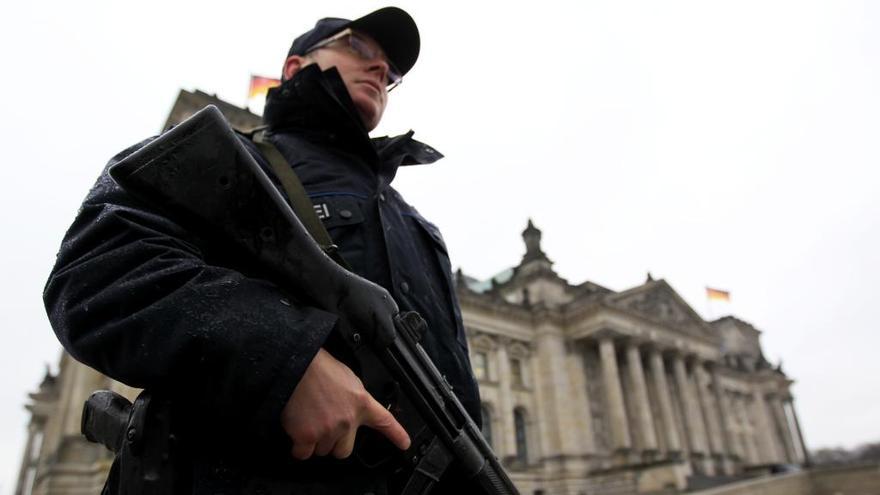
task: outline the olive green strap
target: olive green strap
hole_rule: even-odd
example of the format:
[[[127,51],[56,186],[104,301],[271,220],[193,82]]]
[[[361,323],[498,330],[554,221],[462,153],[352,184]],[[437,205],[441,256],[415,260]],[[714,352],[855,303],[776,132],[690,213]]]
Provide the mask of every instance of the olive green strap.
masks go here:
[[[350,270],[349,266],[338,251],[338,246],[334,244],[329,234],[315,211],[314,206],[307,194],[301,182],[287,161],[277,148],[266,137],[266,129],[261,129],[253,134],[253,141],[270,164],[276,176],[280,181],[295,213],[306,229],[324,252],[341,266]]]

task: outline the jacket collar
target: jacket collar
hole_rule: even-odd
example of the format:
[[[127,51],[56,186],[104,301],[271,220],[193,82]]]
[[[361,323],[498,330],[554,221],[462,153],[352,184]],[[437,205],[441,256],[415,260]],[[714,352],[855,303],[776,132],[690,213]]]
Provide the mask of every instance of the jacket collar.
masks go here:
[[[291,132],[302,135],[307,140],[346,149],[359,155],[383,168],[393,169],[380,171],[393,176],[397,166],[433,163],[444,156],[431,147],[412,138],[413,131],[394,137],[382,137],[371,139],[363,125],[341,77],[335,67],[322,72],[316,63],[303,68],[295,76],[269,91],[263,117],[264,122],[271,132]]]

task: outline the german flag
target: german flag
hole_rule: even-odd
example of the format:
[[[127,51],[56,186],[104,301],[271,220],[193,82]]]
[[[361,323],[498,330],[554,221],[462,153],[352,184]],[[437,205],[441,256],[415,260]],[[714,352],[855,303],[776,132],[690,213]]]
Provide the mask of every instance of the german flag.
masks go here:
[[[707,297],[710,300],[730,301],[730,292],[722,290],[706,287],[706,291]]]
[[[266,101],[268,89],[280,85],[280,80],[256,75],[251,75],[250,85],[247,102],[247,107],[252,111],[256,113],[262,113]]]
[[[265,98],[268,89],[280,85],[280,80],[256,75],[251,75],[250,86],[248,97],[249,100],[257,98]]]

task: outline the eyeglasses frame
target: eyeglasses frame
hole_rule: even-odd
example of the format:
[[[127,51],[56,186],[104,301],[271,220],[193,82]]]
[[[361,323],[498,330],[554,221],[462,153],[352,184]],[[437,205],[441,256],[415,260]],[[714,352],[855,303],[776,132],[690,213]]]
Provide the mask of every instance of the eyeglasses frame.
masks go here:
[[[348,48],[363,60],[370,60],[374,58],[378,55],[385,61],[389,68],[387,77],[390,82],[386,85],[386,90],[389,92],[398,86],[402,83],[402,76],[400,72],[388,58],[379,46],[378,52],[370,56],[368,54],[358,50],[349,41]],[[330,45],[347,37],[358,40],[362,42],[366,42],[363,36],[349,27],[332,36],[316,43],[304,52],[304,57],[315,51],[322,48],[326,48]],[[396,78],[392,78],[391,75],[396,75]],[[368,47],[370,43],[365,43]]]

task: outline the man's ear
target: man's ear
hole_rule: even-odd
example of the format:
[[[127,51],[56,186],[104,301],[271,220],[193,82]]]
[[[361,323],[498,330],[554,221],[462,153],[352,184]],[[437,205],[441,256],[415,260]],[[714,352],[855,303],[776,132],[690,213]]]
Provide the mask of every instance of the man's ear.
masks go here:
[[[306,58],[299,55],[291,55],[285,60],[282,72],[283,78],[285,80],[289,80],[302,68],[310,63]]]

